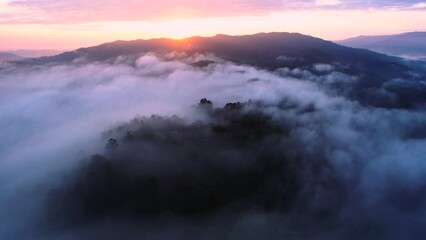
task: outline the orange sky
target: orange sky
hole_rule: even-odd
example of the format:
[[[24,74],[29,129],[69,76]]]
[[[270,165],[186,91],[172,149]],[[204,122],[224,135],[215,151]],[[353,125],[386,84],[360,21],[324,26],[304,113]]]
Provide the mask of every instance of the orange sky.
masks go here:
[[[122,0],[123,5],[117,5],[117,1],[107,0],[102,1],[98,0],[87,1],[79,0],[24,0],[18,1],[0,0],[0,49],[71,49],[118,40],[164,37],[181,38],[195,35],[210,36],[220,33],[235,35],[275,31],[298,32],[332,40],[337,40],[359,35],[374,35],[426,30],[426,3],[419,1],[408,1],[411,5],[395,5],[397,1],[389,1],[387,6],[371,5],[361,5],[363,1],[354,1],[327,0],[305,1],[280,1],[266,0],[262,1],[246,0],[213,1],[209,0],[158,0],[156,4],[142,4],[143,0]],[[309,7],[313,2],[316,7]]]

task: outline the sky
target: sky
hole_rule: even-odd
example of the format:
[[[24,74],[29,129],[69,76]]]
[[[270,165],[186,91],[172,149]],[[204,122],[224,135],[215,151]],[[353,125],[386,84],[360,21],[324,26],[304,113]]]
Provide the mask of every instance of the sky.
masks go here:
[[[181,38],[192,36],[213,36],[217,34],[241,35],[262,32],[298,32],[330,40],[339,40],[360,35],[377,35],[426,30],[426,0],[410,0],[404,1],[392,0],[372,1],[350,0],[204,0],[64,0],[0,0],[0,50],[27,49],[46,49],[69,50],[119,40],[145,39],[162,37]]]

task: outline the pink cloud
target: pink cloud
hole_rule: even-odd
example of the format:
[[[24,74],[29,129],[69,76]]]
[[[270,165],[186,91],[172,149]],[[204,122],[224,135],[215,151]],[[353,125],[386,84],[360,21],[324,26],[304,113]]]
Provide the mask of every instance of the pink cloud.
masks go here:
[[[50,23],[71,23],[97,21],[129,21],[150,20],[186,17],[210,17],[240,15],[255,15],[262,14],[284,7],[279,1],[268,0],[264,1],[252,0],[230,0],[226,1],[214,0],[158,0],[154,1],[148,0],[123,0],[119,1],[115,0],[69,0],[65,1],[49,0],[20,0],[10,2],[9,6],[16,10],[18,15],[13,18],[3,18],[3,22],[8,20],[12,23],[25,23],[29,22]],[[0,16],[0,23],[2,19]]]
[[[424,7],[425,2],[417,0],[408,0],[403,2],[395,0],[385,0],[376,2],[359,0],[349,0],[345,1],[335,0],[155,0],[157,1],[149,0],[13,0],[8,3],[9,8],[15,12],[12,16],[1,16],[2,12],[0,7],[0,23],[48,23],[61,24],[106,21],[142,21],[164,19],[196,17],[250,16],[266,14],[276,11],[281,11],[291,9],[367,9],[371,8],[386,9],[420,9],[416,6]]]

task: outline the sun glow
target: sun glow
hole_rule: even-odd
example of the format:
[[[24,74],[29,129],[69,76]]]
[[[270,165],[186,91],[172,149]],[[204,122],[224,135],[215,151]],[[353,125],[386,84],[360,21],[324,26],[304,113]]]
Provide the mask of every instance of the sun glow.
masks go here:
[[[30,48],[35,49],[70,49],[91,46],[118,40],[125,40],[159,38],[163,37],[177,39],[182,39],[193,36],[212,36],[219,34],[241,35],[262,32],[297,32],[331,40],[338,40],[360,35],[367,35],[390,34],[418,30],[426,30],[424,23],[426,16],[426,11],[398,11],[376,10],[346,10],[342,11],[324,10],[295,10],[289,11],[274,12],[266,15],[235,17],[220,17],[186,18],[146,21],[111,21],[68,24],[0,24],[0,31],[3,35],[0,39],[0,49]]]

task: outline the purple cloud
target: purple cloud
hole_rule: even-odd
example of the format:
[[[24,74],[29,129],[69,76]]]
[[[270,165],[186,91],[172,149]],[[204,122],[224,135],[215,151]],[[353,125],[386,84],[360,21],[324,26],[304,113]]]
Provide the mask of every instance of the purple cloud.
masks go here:
[[[119,1],[113,0],[69,0],[65,1],[49,0],[15,0],[7,2],[9,6],[16,10],[15,16],[11,17],[0,17],[0,23],[70,23],[104,21],[135,21],[182,17],[206,17],[239,16],[266,14],[276,11],[280,11],[292,9],[367,9],[371,8],[380,9],[426,9],[426,0],[416,0],[403,1],[389,0],[382,1],[338,0],[222,0],[159,0],[155,1],[141,0],[123,0]]]

